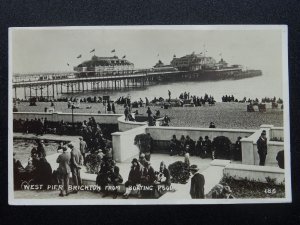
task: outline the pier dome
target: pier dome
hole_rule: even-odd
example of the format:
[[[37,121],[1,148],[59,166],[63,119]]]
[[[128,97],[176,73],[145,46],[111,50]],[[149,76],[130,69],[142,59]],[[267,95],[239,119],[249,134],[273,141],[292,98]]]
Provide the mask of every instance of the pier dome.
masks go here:
[[[74,71],[81,72],[97,72],[118,71],[132,71],[134,68],[134,64],[129,61],[128,60],[123,58],[121,59],[116,56],[110,57],[102,57],[94,56],[89,60],[85,61],[78,65],[79,66],[74,67]]]

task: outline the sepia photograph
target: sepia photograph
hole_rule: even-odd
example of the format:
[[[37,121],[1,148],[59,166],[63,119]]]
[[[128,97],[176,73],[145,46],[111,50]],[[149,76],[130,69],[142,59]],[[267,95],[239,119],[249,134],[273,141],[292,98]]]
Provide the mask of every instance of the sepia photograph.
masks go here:
[[[9,205],[102,205],[211,204],[276,203],[291,202],[289,92],[287,25],[197,25],[165,26],[30,27],[13,27],[9,29],[9,143],[8,147]]]

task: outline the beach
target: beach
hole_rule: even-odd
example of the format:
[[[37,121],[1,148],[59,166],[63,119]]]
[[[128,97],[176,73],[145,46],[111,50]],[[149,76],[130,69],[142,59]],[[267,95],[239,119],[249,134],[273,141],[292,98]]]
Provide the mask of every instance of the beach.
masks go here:
[[[235,103],[237,102],[223,103],[218,102],[213,106],[209,106],[207,105],[199,107],[173,107],[168,109],[164,109],[159,106],[150,106],[150,108],[155,115],[157,109],[160,111],[161,116],[167,115],[171,118],[170,126],[181,127],[197,127],[208,128],[210,122],[214,122],[217,128],[253,129],[257,129],[263,124],[271,124],[275,126],[283,126],[283,111],[279,109],[267,109],[267,112],[247,112],[247,103]],[[101,103],[80,103],[79,108],[74,109],[74,113],[99,113],[97,112],[105,113],[105,106]],[[44,112],[46,106],[49,109],[51,102],[37,102],[37,106],[29,106],[29,102],[20,102],[17,106],[18,112]],[[55,102],[55,112],[62,112],[71,113],[71,109],[68,109],[67,102]],[[124,106],[115,104],[117,114],[124,114]],[[137,108],[133,108],[132,111],[138,110],[139,114],[146,114],[147,108],[145,107],[141,107]]]

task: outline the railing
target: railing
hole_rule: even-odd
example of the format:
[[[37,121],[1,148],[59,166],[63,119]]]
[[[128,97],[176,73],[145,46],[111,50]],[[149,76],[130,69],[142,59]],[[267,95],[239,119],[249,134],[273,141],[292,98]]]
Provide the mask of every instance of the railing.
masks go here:
[[[144,77],[158,75],[168,74],[179,73],[183,71],[156,71],[154,72],[150,70],[144,70],[142,71],[138,71],[138,73],[134,73],[134,71],[130,72],[132,73],[127,73],[123,71],[105,72],[107,73],[90,71],[82,72],[83,73],[93,73],[93,76],[81,77],[60,78],[56,78],[50,77],[48,79],[44,79],[40,80],[37,76],[38,75],[34,75],[34,80],[28,79],[30,80],[25,80],[19,81],[13,80],[13,85],[32,84],[38,84],[47,83],[50,81],[54,83],[58,83],[64,81],[71,81],[69,82],[76,81],[89,81],[98,80],[99,78],[104,79],[112,79],[132,77]],[[70,76],[78,74],[78,72],[73,72],[75,73],[71,73],[67,76]],[[59,76],[59,73],[54,75]],[[39,75],[43,77],[43,74]],[[61,75],[66,75],[65,73]]]

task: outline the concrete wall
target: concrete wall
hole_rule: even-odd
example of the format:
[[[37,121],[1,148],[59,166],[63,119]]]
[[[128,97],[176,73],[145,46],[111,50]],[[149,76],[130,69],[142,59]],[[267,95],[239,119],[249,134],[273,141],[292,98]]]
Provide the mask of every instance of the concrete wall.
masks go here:
[[[281,142],[269,141],[273,134],[272,132],[275,130],[275,132],[281,133],[281,131],[283,135],[283,128],[276,128],[274,129],[273,125],[261,125],[260,129],[247,138],[243,138],[241,141],[242,145],[242,162],[243,164],[254,165],[259,165],[259,156],[257,152],[257,145],[256,143],[261,134],[262,130],[266,130],[266,135],[268,139],[268,153],[266,159],[265,165],[273,166],[277,166],[278,164],[276,158],[277,154],[279,151],[284,149],[284,142]]]
[[[141,122],[129,121],[125,121],[125,116],[123,116],[125,115],[121,116],[117,119],[118,123],[119,131],[127,131],[138,127],[147,125],[147,122]]]
[[[284,184],[285,176],[284,169],[280,169],[279,167],[267,166],[243,165],[245,164],[228,164],[224,169],[224,176],[232,177],[237,180],[243,180],[247,179],[247,180],[260,182],[267,183],[267,178],[275,179],[275,183],[278,184]]]
[[[53,113],[35,112],[14,112],[13,114],[13,118],[18,120],[19,119],[26,119],[45,118],[50,121],[59,121],[63,120],[66,122],[72,122],[72,114],[70,113],[65,113],[57,112]],[[74,122],[83,122],[84,120],[88,121],[89,118],[93,116],[95,118],[96,122],[103,124],[118,124],[118,120],[117,119],[123,114],[100,114],[90,113],[92,114],[84,113],[74,113],[73,116],[74,118]]]
[[[139,148],[134,143],[135,136],[139,134],[146,133],[146,126],[142,126],[126,131],[122,132],[118,132],[112,133],[113,154],[113,158],[118,162],[123,162],[130,159],[135,156],[138,156],[139,152]]]
[[[272,128],[271,128],[270,132],[270,136],[271,140],[273,138],[279,138],[284,139],[284,131],[283,127],[274,127]]]
[[[224,136],[228,137],[231,141],[231,142],[235,143],[235,142],[239,136],[243,137],[252,135],[255,131],[255,130],[230,129],[205,128],[198,128],[176,127],[159,127],[155,126],[157,127],[147,127],[146,130],[147,133],[150,133],[151,137],[155,140],[170,140],[174,134],[176,135],[177,139],[180,139],[181,135],[185,135],[183,136],[189,135],[194,141],[198,140],[201,135],[203,137],[208,136],[212,141],[214,137],[220,136]]]
[[[273,142],[269,141],[268,143],[268,147],[265,165],[274,166],[278,166],[278,163],[276,159],[277,154],[280,150],[284,150],[284,143],[282,142]],[[253,151],[254,159],[254,165],[259,165],[259,156],[257,152],[257,143],[253,144],[253,148],[254,152]]]

